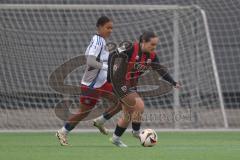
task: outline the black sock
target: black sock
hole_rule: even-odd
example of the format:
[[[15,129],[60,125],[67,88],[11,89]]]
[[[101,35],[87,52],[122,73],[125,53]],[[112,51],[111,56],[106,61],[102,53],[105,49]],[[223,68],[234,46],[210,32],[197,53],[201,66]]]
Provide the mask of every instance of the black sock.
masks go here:
[[[107,113],[108,112],[104,112],[103,115],[103,117],[107,120],[109,120],[112,116]]]
[[[137,122],[132,122],[132,129],[135,131],[139,131],[140,129],[141,123]]]
[[[66,130],[70,131],[74,129],[75,127],[76,126],[69,124],[71,123],[66,122],[64,127],[65,127]]]
[[[123,128],[117,125],[115,130],[114,134],[119,137],[122,136],[123,133],[125,132],[126,128]]]

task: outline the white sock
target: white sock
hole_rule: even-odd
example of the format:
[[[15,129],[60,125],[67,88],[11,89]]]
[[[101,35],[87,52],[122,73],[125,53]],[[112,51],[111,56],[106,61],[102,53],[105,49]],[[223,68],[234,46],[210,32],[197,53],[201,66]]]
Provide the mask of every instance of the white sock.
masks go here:
[[[113,133],[113,135],[112,139],[115,140],[119,140],[121,138]]]
[[[140,130],[137,131],[133,130],[132,129],[132,133],[135,134],[139,134],[140,132]]]
[[[97,117],[96,120],[99,124],[104,124],[107,120],[107,118],[106,120],[102,114],[101,116]]]
[[[67,134],[71,131],[68,131],[65,127],[64,125],[59,131],[62,133]]]

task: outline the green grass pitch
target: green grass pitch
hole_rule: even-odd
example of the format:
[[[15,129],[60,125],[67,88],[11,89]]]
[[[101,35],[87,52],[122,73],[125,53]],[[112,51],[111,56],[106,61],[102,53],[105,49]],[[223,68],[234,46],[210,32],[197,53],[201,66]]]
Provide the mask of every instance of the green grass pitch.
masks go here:
[[[147,148],[140,145],[138,140],[134,138],[127,132],[123,137],[123,141],[130,146],[127,148],[118,148],[112,145],[109,141],[109,136],[105,136],[98,133],[72,133],[69,137],[69,142],[72,146],[64,147],[60,146],[54,133],[0,133],[0,160],[76,160],[240,160],[240,132],[161,132],[157,134],[159,139],[156,146]]]

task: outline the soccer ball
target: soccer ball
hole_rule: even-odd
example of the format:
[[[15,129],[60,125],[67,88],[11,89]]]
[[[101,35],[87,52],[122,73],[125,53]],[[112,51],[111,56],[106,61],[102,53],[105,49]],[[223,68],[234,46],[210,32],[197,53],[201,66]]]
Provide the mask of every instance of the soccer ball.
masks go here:
[[[145,130],[141,131],[139,135],[141,144],[142,144],[142,146],[146,147],[150,147],[154,146],[157,142],[158,137],[157,136],[156,132],[152,129],[143,129]]]

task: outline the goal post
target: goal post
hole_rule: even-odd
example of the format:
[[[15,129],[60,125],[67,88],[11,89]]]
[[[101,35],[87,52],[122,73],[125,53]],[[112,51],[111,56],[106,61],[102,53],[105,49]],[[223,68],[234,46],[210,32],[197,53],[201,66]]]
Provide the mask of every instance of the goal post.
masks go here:
[[[193,6],[197,9],[198,9],[202,16],[205,29],[206,33],[207,41],[208,47],[209,45],[209,50],[212,62],[214,73],[215,78],[220,102],[221,111],[223,116],[223,120],[224,128],[228,128],[228,123],[225,110],[222,92],[220,81],[218,74],[217,66],[215,61],[214,50],[213,52],[212,42],[208,25],[207,17],[205,11],[198,6],[196,5]],[[174,11],[173,25],[174,30],[173,33],[174,51],[174,79],[179,79],[178,72],[179,74],[179,56],[181,56],[178,51],[179,43],[178,34],[179,36],[178,16],[179,16],[177,11]],[[179,112],[177,110],[178,107],[180,107],[179,90],[174,90],[174,104],[175,112]],[[175,128],[179,128],[178,125],[177,121],[175,124],[176,124]]]
[[[209,45],[210,54],[213,67],[215,80],[216,82],[218,94],[219,97],[221,110],[223,117],[224,128],[228,128],[228,122],[225,109],[224,104],[222,92],[220,81],[218,73],[217,66],[215,60],[215,56],[213,50],[212,42],[209,29],[208,24],[207,18],[206,14],[204,10],[199,8],[198,6],[195,7],[200,9],[200,10],[203,17],[204,24],[206,32],[208,47]]]
[[[187,128],[227,128],[228,124],[223,101],[222,93],[209,32],[206,15],[201,8],[194,6],[166,5],[62,5],[50,4],[28,5],[1,4],[0,9],[0,53],[1,57],[0,98],[0,129],[9,130],[28,129],[55,129],[61,127],[64,119],[71,113],[78,109],[80,92],[79,86],[85,68],[84,53],[89,42],[96,29],[95,24],[98,17],[102,15],[107,15],[113,20],[114,24],[113,32],[108,42],[119,43],[124,40],[133,41],[137,40],[143,31],[152,30],[158,35],[160,40],[157,49],[157,53],[161,63],[167,66],[171,75],[182,83],[182,88],[163,95],[151,97],[144,97],[145,107],[145,112],[143,116],[143,127],[180,129]],[[109,102],[104,100],[99,102],[90,117],[79,124],[78,128],[91,129],[91,118],[95,117],[104,111]],[[148,77],[144,76],[139,80],[140,85],[147,85],[154,75]],[[107,123],[107,127],[113,128],[118,116],[116,116]]]

